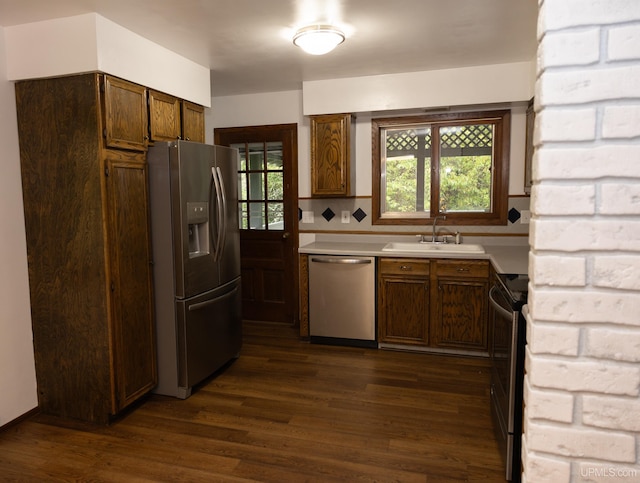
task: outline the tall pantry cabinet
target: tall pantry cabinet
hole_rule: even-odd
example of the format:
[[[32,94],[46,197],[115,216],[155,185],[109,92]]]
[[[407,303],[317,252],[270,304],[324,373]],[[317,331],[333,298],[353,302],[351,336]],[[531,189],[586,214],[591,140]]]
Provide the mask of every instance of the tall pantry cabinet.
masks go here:
[[[156,385],[156,358],[152,307],[151,258],[148,221],[146,147],[147,127],[146,88],[101,74],[93,73],[66,77],[23,81],[15,84],[29,271],[33,331],[39,406],[41,412],[62,417],[104,423]]]

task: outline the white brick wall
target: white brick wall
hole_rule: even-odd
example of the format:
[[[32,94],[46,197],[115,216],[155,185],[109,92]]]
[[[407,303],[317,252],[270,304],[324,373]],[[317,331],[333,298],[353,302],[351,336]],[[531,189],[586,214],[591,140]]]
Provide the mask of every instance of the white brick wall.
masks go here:
[[[529,310],[528,314],[523,451],[524,480],[531,483],[596,482],[640,482],[640,0],[539,0],[535,144],[533,171]]]

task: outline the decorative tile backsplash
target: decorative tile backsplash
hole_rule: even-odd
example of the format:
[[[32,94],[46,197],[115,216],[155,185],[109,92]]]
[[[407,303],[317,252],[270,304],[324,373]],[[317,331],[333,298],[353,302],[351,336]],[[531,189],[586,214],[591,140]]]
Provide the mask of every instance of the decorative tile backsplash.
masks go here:
[[[299,221],[299,230],[303,232],[320,232],[324,231],[339,232],[388,232],[421,233],[431,229],[430,224],[426,223],[422,226],[402,225],[372,225],[372,210],[370,197],[360,197],[356,198],[320,198],[316,199],[310,198],[300,199],[298,215]],[[467,234],[479,233],[486,234],[510,234],[517,235],[528,234],[529,225],[522,223],[522,211],[530,209],[530,198],[526,196],[515,196],[509,198],[508,225],[494,226],[456,226],[455,229]],[[302,212],[308,212],[314,216],[306,218],[314,221],[310,223],[303,223]],[[349,212],[348,223],[344,220],[345,212]]]
[[[508,218],[509,222],[513,224],[521,218],[521,213],[517,209],[512,207],[509,211],[508,214]]]
[[[335,217],[335,213],[330,209],[332,208],[327,208],[323,211],[322,216],[327,222],[329,222]]]
[[[353,211],[352,215],[359,223],[368,215],[361,209],[363,208],[359,208],[354,212]]]

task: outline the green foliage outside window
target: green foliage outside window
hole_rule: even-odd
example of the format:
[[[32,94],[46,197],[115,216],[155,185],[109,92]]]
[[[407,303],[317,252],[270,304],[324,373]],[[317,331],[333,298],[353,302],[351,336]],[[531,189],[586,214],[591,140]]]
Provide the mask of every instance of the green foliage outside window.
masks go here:
[[[430,200],[430,183],[425,182],[423,188],[424,202],[424,206],[418,207],[417,194],[420,188],[417,181],[418,177],[418,160],[414,157],[398,157],[396,158],[387,158],[386,163],[386,189],[385,212],[410,213],[419,210],[429,212]],[[429,166],[430,161],[428,157],[425,161],[426,165],[425,174],[428,179],[430,171]]]
[[[447,214],[446,224],[458,223],[496,225],[507,223],[508,199],[509,141],[511,119],[509,110],[448,113],[419,116],[372,119],[373,136],[372,151],[374,155],[372,170],[373,176],[372,198],[374,202],[373,223],[417,225],[430,221],[439,214]]]
[[[491,156],[465,156],[441,158],[440,163],[440,212],[473,211],[487,212],[491,206]]]

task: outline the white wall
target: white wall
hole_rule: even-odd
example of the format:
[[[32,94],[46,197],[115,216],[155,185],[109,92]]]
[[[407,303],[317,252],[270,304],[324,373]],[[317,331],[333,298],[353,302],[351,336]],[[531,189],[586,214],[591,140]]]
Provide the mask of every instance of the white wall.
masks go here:
[[[503,103],[525,101],[533,97],[534,81],[532,74],[532,62],[520,62],[517,63],[489,65],[441,70],[312,81],[303,83],[305,115],[347,112],[387,111],[391,110]]]
[[[18,417],[37,406],[36,381],[32,338],[26,248],[21,182],[15,99],[13,83],[7,80],[5,56],[4,29],[0,28],[0,143],[3,153],[0,157],[0,233],[0,409],[0,426]]]
[[[371,196],[372,187],[371,172],[371,117],[390,114],[381,111],[374,112],[381,104],[378,99],[385,99],[384,105],[394,109],[393,114],[414,112],[418,109],[439,107],[443,104],[420,104],[425,100],[414,96],[410,102],[412,92],[410,88],[418,83],[430,82],[433,87],[437,84],[441,90],[452,83],[447,81],[448,76],[456,80],[455,86],[466,91],[464,97],[455,98],[453,89],[446,94],[450,105],[468,109],[470,104],[482,108],[487,105],[512,108],[511,164],[509,194],[514,195],[524,195],[524,161],[526,104],[532,95],[531,63],[519,63],[510,68],[504,65],[484,67],[481,71],[483,75],[501,79],[501,89],[486,89],[478,87],[467,69],[450,69],[445,71],[409,73],[394,77],[393,82],[389,81],[388,76],[375,76],[304,83],[302,91],[293,91],[222,97],[213,97],[212,109],[207,111],[206,123],[211,132],[207,132],[207,142],[213,141],[213,128],[290,123],[298,123],[298,148],[299,198],[310,198],[310,151],[308,114],[302,111],[319,112],[350,112],[356,114],[356,196]],[[467,81],[462,86],[459,80],[463,75]],[[504,89],[504,85],[520,86]],[[405,93],[405,97],[399,96],[398,91]],[[399,107],[410,107],[399,111]],[[503,93],[504,97],[499,97],[499,92]],[[481,72],[474,67],[474,72]]]
[[[158,45],[94,13],[20,25],[5,28],[8,80],[58,76],[85,72],[100,71],[209,107],[211,100],[210,73],[208,69]]]
[[[205,113],[205,124],[208,130],[206,134],[206,143],[213,143],[213,128],[283,124],[298,123],[298,146],[299,196],[309,196],[301,193],[310,193],[309,151],[310,147],[309,130],[309,120],[302,115],[302,91],[284,91],[279,92],[234,96],[214,97],[212,101],[212,108]]]

